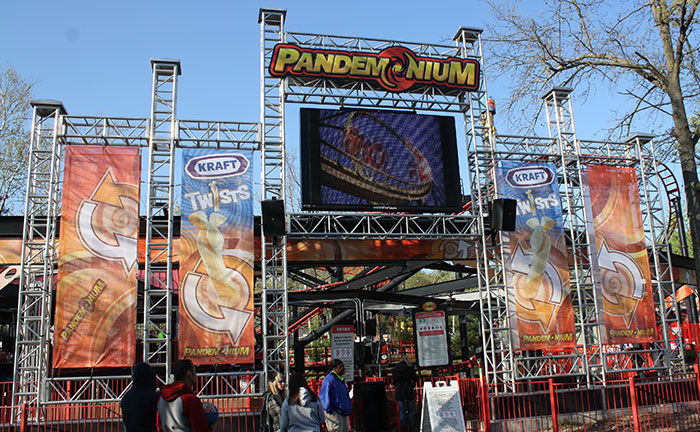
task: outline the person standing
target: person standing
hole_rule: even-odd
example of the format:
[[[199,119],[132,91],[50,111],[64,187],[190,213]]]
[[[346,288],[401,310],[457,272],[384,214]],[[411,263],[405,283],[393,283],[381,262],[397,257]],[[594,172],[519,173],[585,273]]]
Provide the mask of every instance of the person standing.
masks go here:
[[[345,364],[339,359],[334,359],[331,364],[331,371],[323,380],[320,392],[320,398],[324,409],[326,413],[326,418],[325,422],[329,432],[348,432],[348,417],[352,411],[352,406],[349,395],[349,391],[343,377],[345,370]]]
[[[282,404],[285,399],[285,379],[283,373],[277,372],[273,380],[268,383],[268,388],[263,397],[263,405],[261,411],[261,431],[266,432],[276,432],[280,431],[280,420]]]
[[[299,374],[293,374],[290,380],[289,387],[289,394],[288,398],[284,400],[281,411],[280,426],[284,432],[320,432],[321,428],[321,424],[326,420],[322,406],[317,397],[309,387],[303,375]]]
[[[135,364],[132,370],[132,387],[125,393],[120,402],[123,423],[125,427],[126,432],[156,432],[156,425],[157,407],[159,396],[156,391],[157,385],[155,372],[148,363],[142,362]]]
[[[409,365],[405,356],[394,368],[392,373],[396,386],[396,398],[399,409],[400,427],[399,431],[408,432],[415,430],[415,418],[414,414],[415,396],[415,385],[417,381],[417,376],[413,367]]]
[[[190,360],[184,359],[176,361],[173,367],[173,373],[175,381],[171,384],[163,386],[161,390],[161,397],[158,402],[157,427],[159,432],[209,432],[209,427],[201,401],[193,392],[192,388],[196,382],[196,368]]]

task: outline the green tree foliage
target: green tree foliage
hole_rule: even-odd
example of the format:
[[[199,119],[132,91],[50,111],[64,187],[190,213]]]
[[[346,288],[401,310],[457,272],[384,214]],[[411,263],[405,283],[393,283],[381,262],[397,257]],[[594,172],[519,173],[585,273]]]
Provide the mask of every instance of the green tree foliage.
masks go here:
[[[34,84],[24,81],[12,67],[0,71],[0,215],[5,215],[15,212],[17,207],[23,200],[26,178],[29,143],[28,121],[30,117],[30,109],[31,91]]]

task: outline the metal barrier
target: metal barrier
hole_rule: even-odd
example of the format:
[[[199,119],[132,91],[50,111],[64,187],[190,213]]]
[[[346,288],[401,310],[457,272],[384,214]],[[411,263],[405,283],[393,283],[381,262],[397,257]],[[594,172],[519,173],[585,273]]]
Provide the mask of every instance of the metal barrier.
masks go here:
[[[572,382],[557,382],[553,379],[510,384],[486,385],[484,378],[440,377],[420,377],[416,386],[415,421],[420,421],[423,387],[425,382],[458,380],[463,412],[468,431],[480,432],[521,431],[631,431],[638,432],[668,430],[700,430],[700,371],[696,364],[694,373],[671,377],[628,377],[608,382],[605,386],[588,386],[584,383]],[[0,431],[38,432],[52,430],[73,431],[116,432],[120,430],[121,410],[117,402],[52,405],[40,407],[11,407],[11,383],[0,383],[0,394],[4,403],[0,405]],[[218,396],[204,399],[217,405],[221,416],[212,432],[257,430],[262,400],[259,395],[243,396],[233,397]],[[382,382],[385,386],[387,422],[388,430],[397,430],[399,421],[393,377],[368,377],[367,382]],[[350,425],[361,432],[362,405],[357,397]],[[308,380],[312,390],[318,394],[322,381],[321,377]],[[21,415],[13,421],[12,408]]]

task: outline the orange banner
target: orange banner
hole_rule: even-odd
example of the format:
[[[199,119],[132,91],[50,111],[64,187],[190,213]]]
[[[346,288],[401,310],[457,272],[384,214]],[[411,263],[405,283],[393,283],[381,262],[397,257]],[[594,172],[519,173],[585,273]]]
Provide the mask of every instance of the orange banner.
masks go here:
[[[598,321],[605,324],[605,330],[602,334],[602,343],[609,344],[642,343],[654,341],[656,334],[656,321],[652,286],[641,211],[636,171],[632,168],[590,165],[587,172],[589,197],[587,203],[593,222],[593,231],[597,260],[594,260],[594,271],[597,276],[596,293],[599,303],[602,303],[602,313]]]
[[[66,154],[60,235],[58,279],[54,333],[54,347],[53,364],[55,368],[82,368],[131,366],[135,360],[137,284],[137,248],[139,221],[140,156],[138,148],[82,147],[67,146]]]
[[[180,246],[179,335],[179,357],[190,359],[197,364],[231,364],[254,363],[253,273],[254,248],[253,241],[253,204],[252,153],[247,151],[223,152],[212,149],[184,149],[183,193]]]

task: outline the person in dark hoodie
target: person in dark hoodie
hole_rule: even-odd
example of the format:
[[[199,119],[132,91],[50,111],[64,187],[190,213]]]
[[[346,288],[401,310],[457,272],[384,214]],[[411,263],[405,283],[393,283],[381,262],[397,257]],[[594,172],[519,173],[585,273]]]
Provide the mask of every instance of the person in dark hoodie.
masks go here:
[[[408,360],[405,356],[394,368],[392,373],[396,386],[396,399],[399,407],[400,425],[399,431],[404,432],[409,432],[415,430],[415,418],[414,414],[415,394],[415,385],[418,380],[414,369],[408,364]]]
[[[309,387],[303,375],[299,374],[293,374],[290,380],[289,396],[282,404],[280,424],[281,428],[284,432],[319,432],[325,420],[324,410],[318,398]]]
[[[126,432],[156,432],[156,427],[157,405],[159,396],[156,391],[157,385],[155,373],[148,363],[142,362],[135,364],[132,370],[132,386],[124,395],[120,403],[122,414],[122,418]]]
[[[176,361],[173,367],[174,383],[161,387],[161,396],[158,402],[157,427],[159,432],[208,432],[209,428],[202,403],[193,392],[192,388],[196,382],[196,368],[190,360],[185,359]]]

